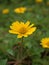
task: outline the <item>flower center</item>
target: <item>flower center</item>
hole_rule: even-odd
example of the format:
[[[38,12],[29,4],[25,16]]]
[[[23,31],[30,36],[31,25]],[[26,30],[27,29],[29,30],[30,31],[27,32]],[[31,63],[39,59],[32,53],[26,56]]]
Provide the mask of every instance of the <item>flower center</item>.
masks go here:
[[[20,27],[19,33],[24,34],[27,32],[27,29],[23,27],[21,29]]]
[[[49,41],[45,44],[48,46],[49,46]]]
[[[22,8],[18,9],[21,11],[22,11]]]

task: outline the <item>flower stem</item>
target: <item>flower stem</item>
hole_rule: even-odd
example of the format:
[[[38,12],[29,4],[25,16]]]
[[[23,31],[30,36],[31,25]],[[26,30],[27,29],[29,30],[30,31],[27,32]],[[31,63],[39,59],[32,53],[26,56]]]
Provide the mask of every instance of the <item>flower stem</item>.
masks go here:
[[[48,53],[48,49],[46,49],[46,54],[45,52],[44,59],[46,57]]]
[[[23,45],[23,41],[24,37],[22,37],[22,42],[21,42]]]
[[[23,38],[22,36],[21,45],[21,57],[22,59],[23,47]]]

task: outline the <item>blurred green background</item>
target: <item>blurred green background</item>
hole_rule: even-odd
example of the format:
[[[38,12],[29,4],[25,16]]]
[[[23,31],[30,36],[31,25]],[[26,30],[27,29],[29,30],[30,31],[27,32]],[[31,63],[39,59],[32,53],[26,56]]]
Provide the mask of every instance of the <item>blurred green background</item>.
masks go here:
[[[26,54],[27,54],[27,57],[29,53],[30,56],[31,54],[31,57],[29,56],[31,59],[32,60],[31,65],[49,65],[49,54],[47,55],[46,56],[43,60],[43,58],[41,59],[42,54],[40,54],[46,52],[45,49],[43,49],[40,45],[40,40],[44,37],[49,37],[49,0],[42,0],[42,2],[38,2],[38,0],[36,3],[36,0],[0,0],[0,65],[11,65],[6,62],[13,60],[7,55],[9,54],[17,58],[17,55],[20,54],[16,52],[18,51],[14,52],[12,49],[14,45],[18,46],[19,44],[16,43],[21,42],[21,40],[19,39],[17,39],[16,35],[11,34],[8,32],[10,28],[10,26],[12,23],[13,22],[17,21],[16,20],[25,22],[29,20],[32,24],[33,22],[37,28],[36,32],[32,35],[27,38],[24,38],[24,44],[25,42],[24,46],[25,48],[23,52],[26,57]],[[15,8],[19,8],[20,7],[26,7],[27,8],[26,12],[22,14],[16,13],[14,11]],[[8,14],[4,14],[1,12],[5,9],[9,9],[9,13]],[[24,52],[26,52],[26,49],[28,49],[28,54]],[[28,64],[23,64],[26,65]]]

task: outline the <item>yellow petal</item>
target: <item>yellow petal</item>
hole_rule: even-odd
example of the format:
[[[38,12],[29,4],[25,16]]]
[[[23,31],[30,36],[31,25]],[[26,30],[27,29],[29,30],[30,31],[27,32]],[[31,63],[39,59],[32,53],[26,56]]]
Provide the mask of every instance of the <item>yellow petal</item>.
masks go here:
[[[19,21],[15,21],[17,22],[13,22],[12,25],[17,25],[15,24],[20,25]]]
[[[30,34],[29,35],[33,33],[36,29],[36,27],[32,27],[34,28],[30,28],[26,34]]]
[[[9,33],[18,34],[18,32],[11,30],[9,30]]]
[[[30,21],[27,21],[25,24],[26,27],[28,27],[30,23]]]
[[[42,45],[44,49],[45,48],[49,48],[49,46],[45,45]]]
[[[26,34],[22,35],[25,37],[28,37],[28,35]]]
[[[17,37],[18,38],[22,38],[23,36],[19,34]]]
[[[20,28],[20,23],[16,21],[17,22],[15,22],[9,27],[12,29],[16,31],[18,31]]]
[[[28,29],[32,27],[33,26],[35,25],[33,24],[31,24],[28,28]]]
[[[24,22],[20,22],[21,25],[24,25]]]

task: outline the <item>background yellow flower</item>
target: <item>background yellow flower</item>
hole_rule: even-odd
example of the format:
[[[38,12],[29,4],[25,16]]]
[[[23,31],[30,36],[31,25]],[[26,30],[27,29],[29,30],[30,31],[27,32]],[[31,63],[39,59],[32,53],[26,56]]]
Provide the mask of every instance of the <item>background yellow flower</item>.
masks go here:
[[[49,48],[49,38],[44,38],[42,39],[40,44],[41,44],[43,48]]]
[[[3,9],[2,12],[4,14],[8,14],[9,13],[9,9]]]
[[[25,7],[21,7],[14,9],[14,12],[17,13],[23,13],[27,10],[26,9]]]
[[[42,0],[35,0],[36,3],[42,3],[44,1]]]
[[[9,30],[9,32],[14,34],[18,34],[18,36],[16,37],[20,38],[24,37],[22,36],[27,37],[29,35],[31,35],[36,29],[36,27],[32,27],[35,25],[33,24],[30,25],[30,21],[25,22],[27,23],[17,21],[15,22],[10,26],[11,30]]]
[[[49,2],[47,2],[48,7],[49,6]]]

